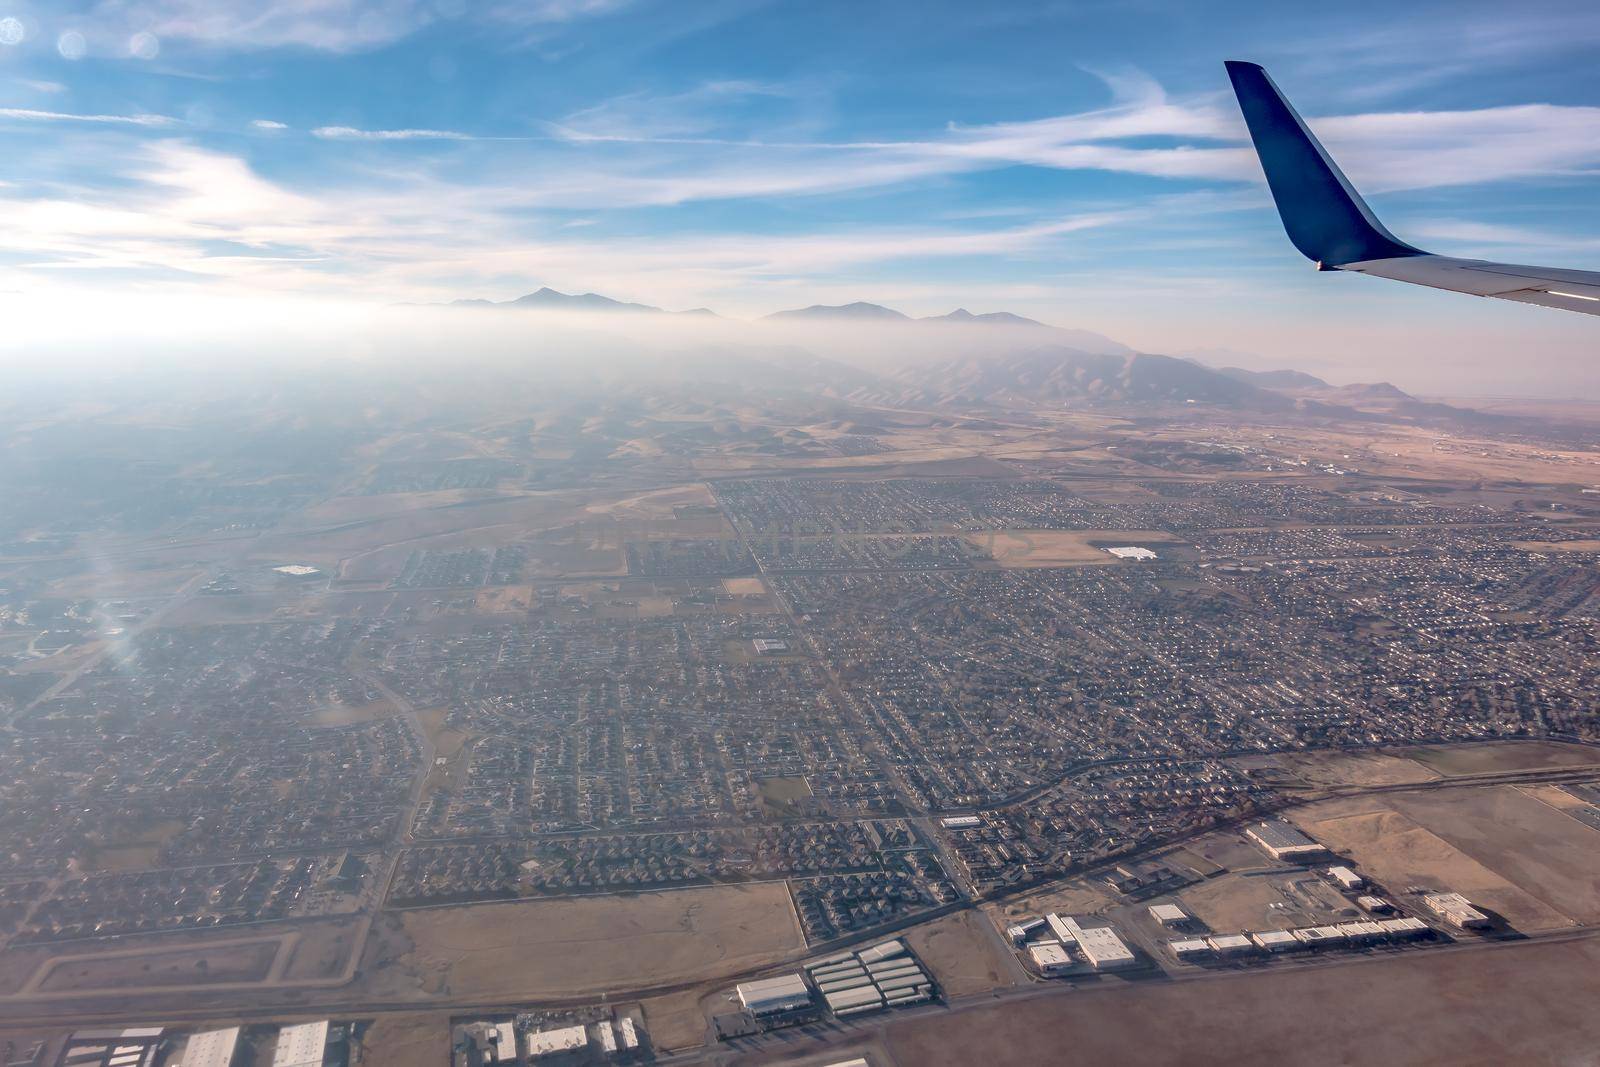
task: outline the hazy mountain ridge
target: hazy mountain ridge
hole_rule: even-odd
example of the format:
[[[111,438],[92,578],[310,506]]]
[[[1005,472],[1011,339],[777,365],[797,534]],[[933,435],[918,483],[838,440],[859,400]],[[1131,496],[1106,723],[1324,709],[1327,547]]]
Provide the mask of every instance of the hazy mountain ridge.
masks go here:
[[[836,349],[825,332],[799,344],[714,343],[681,346],[665,362],[633,357],[620,372],[639,381],[694,382],[745,393],[804,392],[892,407],[966,407],[1032,409],[1043,407],[1154,408],[1190,405],[1257,414],[1294,413],[1318,419],[1508,426],[1517,420],[1417,398],[1386,381],[1338,386],[1291,367],[1262,370],[1213,363],[1234,357],[1260,362],[1263,358],[1222,349],[1192,350],[1179,357],[1139,352],[1097,333],[1054,326],[1006,311],[975,313],[961,307],[945,314],[917,318],[881,304],[856,301],[783,310],[768,315],[761,321],[819,327],[861,325],[866,349],[876,337],[891,337],[918,358],[888,366],[870,366]],[[634,319],[652,315],[721,317],[705,308],[676,312],[593,293],[571,294],[545,287],[510,301],[459,299],[448,306],[603,313]],[[928,352],[917,331],[955,326]]]

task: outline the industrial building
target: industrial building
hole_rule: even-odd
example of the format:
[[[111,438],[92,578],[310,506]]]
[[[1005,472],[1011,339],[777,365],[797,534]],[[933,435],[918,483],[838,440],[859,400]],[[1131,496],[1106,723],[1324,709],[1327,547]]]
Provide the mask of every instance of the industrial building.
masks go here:
[[[1179,926],[1187,922],[1189,917],[1180,907],[1174,904],[1167,903],[1152,905],[1148,909],[1151,916],[1163,925],[1169,927]]]
[[[907,950],[905,943],[897,938],[871,946],[856,955],[863,964],[871,964],[886,959],[905,954]]]
[[[1046,916],[1047,923],[1055,937],[1064,944],[1071,944],[1077,940],[1077,934],[1075,925],[1054,912]]]
[[[1362,895],[1357,898],[1357,905],[1369,913],[1379,914],[1389,912],[1394,909],[1389,902],[1379,897],[1371,895]]]
[[[189,1036],[181,1058],[178,1062],[178,1067],[233,1067],[240,1037],[240,1027],[236,1027],[198,1032]]]
[[[271,1067],[322,1067],[326,1050],[329,1026],[329,1019],[280,1028]]]
[[[736,993],[746,1012],[754,1018],[764,1018],[804,1009],[813,1005],[811,994],[801,974],[790,974],[773,978],[739,984],[736,988]]]
[[[975,815],[960,815],[942,818],[941,826],[946,829],[973,829],[982,826],[982,819]]]
[[[1347,866],[1333,866],[1328,869],[1327,875],[1343,889],[1350,891],[1362,888],[1365,884],[1365,879]]]
[[[1452,925],[1462,929],[1482,929],[1492,924],[1489,917],[1474,907],[1469,900],[1459,893],[1451,893],[1429,894],[1424,897],[1424,903],[1441,918]]]
[[[1293,932],[1296,938],[1309,947],[1324,947],[1330,945],[1342,945],[1348,942],[1346,936],[1339,928],[1332,926],[1319,926],[1297,929]]]
[[[1303,944],[1291,931],[1283,930],[1257,932],[1251,934],[1251,939],[1257,947],[1270,953],[1289,951],[1300,948]]]
[[[1179,961],[1187,961],[1209,957],[1213,950],[1205,938],[1185,938],[1168,941],[1168,948]]]
[[[1133,954],[1111,927],[1083,928],[1073,919],[1069,917],[1059,921],[1068,935],[1061,938],[1064,944],[1076,943],[1083,955],[1096,970],[1116,969],[1132,965],[1136,961]],[[1049,918],[1053,929],[1058,924],[1058,916],[1052,914]]]
[[[1304,862],[1319,858],[1327,853],[1325,848],[1283,820],[1268,820],[1249,827],[1245,832],[1245,836],[1274,859],[1292,862]]]
[[[1212,935],[1206,939],[1211,947],[1219,956],[1229,957],[1253,952],[1256,946],[1248,936],[1241,934]]]
[[[1384,930],[1388,937],[1400,939],[1413,939],[1431,936],[1433,932],[1431,927],[1422,920],[1414,917],[1403,917],[1385,920],[1380,920],[1379,924]]]
[[[165,1032],[161,1027],[136,1027],[121,1029],[85,1030],[73,1032],[55,1063],[60,1067],[153,1067],[160,1053],[162,1036]]]
[[[576,1052],[587,1047],[589,1042],[586,1028],[580,1024],[556,1029],[533,1031],[526,1035],[527,1058],[534,1061],[552,1058]]]
[[[1006,931],[1007,936],[1015,945],[1020,947],[1028,941],[1030,937],[1044,929],[1047,924],[1044,918],[1035,918],[1009,926]]]
[[[509,1021],[503,1021],[494,1026],[489,1036],[492,1049],[492,1058],[486,1062],[501,1063],[516,1063],[518,1059],[517,1039],[514,1025]]]
[[[856,953],[846,953],[819,960],[807,967],[807,973],[830,1012],[838,1016],[846,1016],[925,1001],[933,996],[933,980],[901,939],[892,939]]]
[[[1384,936],[1382,927],[1376,923],[1368,920],[1349,922],[1340,924],[1338,928],[1352,944],[1366,944],[1380,939]]]
[[[1075,964],[1070,952],[1063,944],[1055,942],[1039,942],[1028,946],[1031,961],[1040,974],[1046,977],[1055,977],[1070,971]]]

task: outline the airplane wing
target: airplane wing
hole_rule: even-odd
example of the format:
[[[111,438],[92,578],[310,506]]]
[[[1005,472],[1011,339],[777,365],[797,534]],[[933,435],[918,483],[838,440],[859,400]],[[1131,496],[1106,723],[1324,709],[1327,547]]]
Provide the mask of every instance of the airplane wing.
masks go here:
[[[1434,255],[1401,241],[1384,227],[1262,67],[1253,63],[1229,61],[1225,64],[1286,232],[1296,248],[1323,270],[1344,270],[1475,295],[1600,315],[1600,272],[1516,265]]]

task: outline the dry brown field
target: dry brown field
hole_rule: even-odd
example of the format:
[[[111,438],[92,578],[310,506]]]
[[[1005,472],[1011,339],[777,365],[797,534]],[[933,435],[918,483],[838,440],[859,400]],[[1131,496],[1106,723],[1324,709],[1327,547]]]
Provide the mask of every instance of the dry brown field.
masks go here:
[[[1443,835],[1458,816],[1432,820],[1425,826],[1400,809],[1404,801],[1394,795],[1381,798],[1350,798],[1311,805],[1292,813],[1292,820],[1317,840],[1354,861],[1358,871],[1397,893],[1414,886],[1440,891],[1455,891],[1502,916],[1511,927],[1524,932],[1558,930],[1573,927],[1573,919],[1527,887],[1514,883],[1506,874],[1465,853]],[[1450,790],[1446,803],[1467,805],[1472,802],[1462,794],[1476,791]],[[1551,812],[1552,816],[1581,825],[1559,813]]]
[[[422,909],[406,912],[401,920],[408,947],[400,956],[379,961],[377,966],[397,968],[430,994],[457,995],[571,996],[715,977],[768,965],[805,947],[786,886],[778,882],[744,886],[710,887],[621,896],[522,901]]]
[[[1458,849],[1564,915],[1587,925],[1600,921],[1600,832],[1514,786],[1495,786],[1434,793],[1405,793],[1390,798],[1398,812],[1431,829]]]
[[[1041,530],[1009,531],[966,533],[963,538],[976,547],[988,552],[1001,567],[1047,567],[1088,564],[1114,565],[1122,562],[1097,545],[1130,545],[1148,547],[1176,543],[1174,535],[1158,531],[1140,530],[1111,531],[1105,530]]]
[[[1080,915],[1095,913],[1113,904],[1116,900],[1107,889],[1085,882],[1072,881],[1038,893],[996,904],[984,905],[985,914],[998,916],[1002,927],[1023,919],[1035,917],[1051,912]]]
[[[1556,742],[1528,741],[1410,748],[1398,751],[1447,777],[1521,770],[1564,767],[1600,766],[1600,749]]]
[[[1465,1067],[1569,1067],[1592,1063],[1600,1041],[1600,1015],[1591,1007],[1600,990],[1600,942],[1498,944],[1481,950],[1415,952],[1315,967],[1253,971],[1225,978],[1106,985],[885,1023],[884,1036],[895,1067],[1002,1067],[1078,1063],[1112,1067],[1187,1067],[1208,1062],[1243,1067],[1379,1063],[1395,1067],[1449,1064]],[[772,1062],[751,1056],[749,1064]]]
[[[1382,753],[1355,753],[1324,752],[1320,753],[1286,753],[1266,758],[1306,784],[1324,786],[1409,784],[1435,780],[1441,775],[1414,760],[1401,756]]]
[[[982,913],[963,911],[911,928],[904,936],[914,953],[927,965],[947,996],[957,996],[1008,987],[1014,984],[1010,970],[998,954],[999,948],[995,938],[981,927],[989,921]]]
[[[282,945],[281,935],[210,946],[147,952],[120,951],[57,956],[28,982],[27,993],[53,993],[99,991],[115,992],[133,988],[165,987],[265,981]]]
[[[361,1041],[363,1063],[384,1067],[440,1067],[450,1062],[451,1018],[448,1014],[393,1013],[377,1016],[365,1032]]]

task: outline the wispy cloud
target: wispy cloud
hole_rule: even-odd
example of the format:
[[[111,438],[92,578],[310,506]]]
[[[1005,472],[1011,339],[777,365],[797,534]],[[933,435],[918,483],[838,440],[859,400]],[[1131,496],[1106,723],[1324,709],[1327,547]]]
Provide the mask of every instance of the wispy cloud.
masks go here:
[[[437,22],[471,18],[512,27],[555,25],[609,13],[625,5],[630,0],[530,0],[526,3],[452,4],[429,0],[237,0],[102,0],[95,12],[101,26],[115,19],[158,38],[168,37],[202,42],[213,47],[247,50],[298,47],[337,53],[355,52],[385,46],[409,36]]]
[[[279,131],[289,129],[288,125],[282,122],[274,120],[257,118],[251,121],[250,125],[254,128],[262,130]]]
[[[17,108],[0,108],[0,117],[33,121],[126,125],[142,127],[171,127],[179,124],[179,120],[169,116],[154,114],[117,115],[107,114],[84,114]]]
[[[322,139],[333,140],[394,141],[425,140],[472,140],[471,135],[458,131],[427,129],[363,129],[345,126],[323,126],[312,129],[312,135]]]

